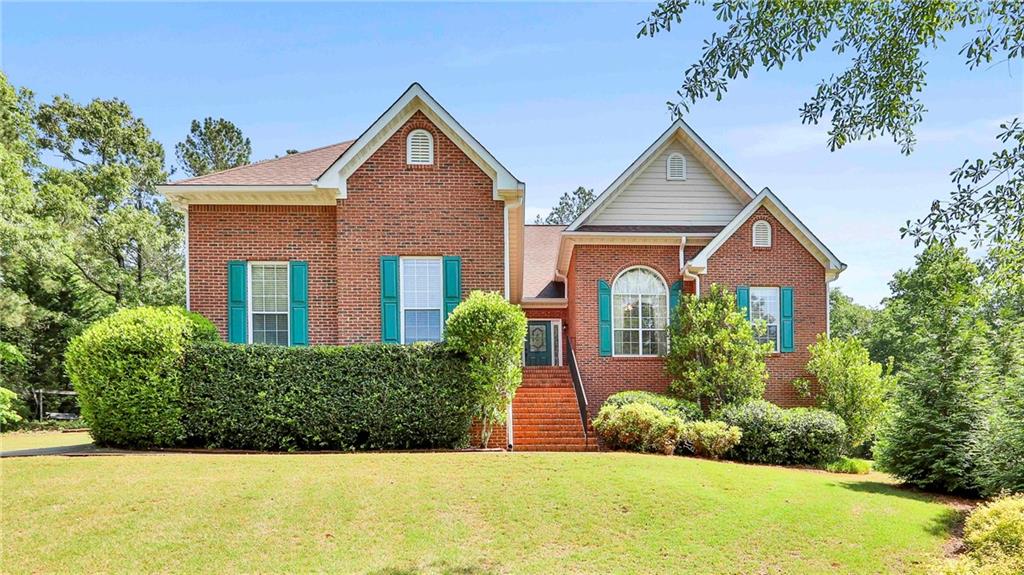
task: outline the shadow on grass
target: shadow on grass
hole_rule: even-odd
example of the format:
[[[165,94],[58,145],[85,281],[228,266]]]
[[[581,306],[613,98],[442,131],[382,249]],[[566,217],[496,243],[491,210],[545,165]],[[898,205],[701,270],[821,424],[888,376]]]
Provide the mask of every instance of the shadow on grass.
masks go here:
[[[843,488],[862,493],[866,493],[891,496],[931,503],[938,502],[948,504],[950,497],[939,494],[921,491],[907,486],[895,485],[869,481],[853,481],[833,484]],[[930,524],[924,528],[931,534],[952,537],[959,537],[962,533],[963,525],[967,512],[961,504],[955,507],[947,505],[941,514],[933,518]]]
[[[419,575],[423,573],[440,573],[446,575],[486,575],[496,572],[493,570],[485,567],[472,565],[452,565],[446,562],[436,563],[424,568],[416,567],[391,567],[369,572],[368,575]]]

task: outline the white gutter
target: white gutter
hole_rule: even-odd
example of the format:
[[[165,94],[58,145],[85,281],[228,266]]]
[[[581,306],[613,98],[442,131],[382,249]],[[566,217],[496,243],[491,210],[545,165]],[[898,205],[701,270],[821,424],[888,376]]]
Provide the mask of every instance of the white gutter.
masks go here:
[[[682,236],[679,250],[680,264],[680,271],[685,279],[689,279],[695,282],[695,294],[698,299],[700,298],[700,280],[699,276],[690,272],[685,260],[685,249],[687,241],[687,236]]]

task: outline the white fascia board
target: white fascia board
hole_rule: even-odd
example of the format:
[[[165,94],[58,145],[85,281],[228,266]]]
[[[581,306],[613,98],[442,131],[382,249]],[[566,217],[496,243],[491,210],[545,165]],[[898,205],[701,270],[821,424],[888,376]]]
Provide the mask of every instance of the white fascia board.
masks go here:
[[[177,184],[164,184],[155,186],[156,191],[165,195],[186,195],[190,193],[253,193],[310,192],[316,191],[313,185],[199,185]]]
[[[501,200],[499,190],[525,190],[525,184],[516,178],[481,144],[460,124],[418,83],[413,83],[346,151],[311,184],[320,189],[334,189],[338,191],[338,198],[347,197],[346,177],[359,166],[350,164],[357,158],[362,157],[364,149],[373,144],[380,134],[390,127],[394,131],[399,128],[392,125],[399,116],[406,113],[410,108],[420,104],[432,113],[443,125],[438,128],[450,130],[457,137],[453,139],[457,145],[464,145],[494,173],[494,200]]]
[[[834,277],[847,268],[846,264],[842,263],[778,198],[767,186],[754,200],[744,207],[716,237],[687,264],[687,268],[698,273],[706,273],[708,260],[753,214],[761,205],[766,205],[776,217],[812,254],[816,255],[828,272]]]
[[[680,132],[709,156],[739,187],[748,196],[747,201],[754,199],[757,195],[749,185],[682,119],[678,119],[653,143],[609,186],[597,197],[595,201],[568,226],[565,231],[574,231],[615,197],[647,164],[650,160]]]

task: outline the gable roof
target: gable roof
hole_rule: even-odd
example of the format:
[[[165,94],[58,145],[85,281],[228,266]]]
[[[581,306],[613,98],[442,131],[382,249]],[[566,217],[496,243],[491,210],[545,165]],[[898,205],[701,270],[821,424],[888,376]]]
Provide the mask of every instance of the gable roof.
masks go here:
[[[175,186],[307,186],[340,156],[355,140],[351,140],[279,157],[166,184]]]
[[[481,144],[460,124],[418,83],[413,83],[392,105],[331,164],[312,181],[317,189],[335,189],[339,198],[347,197],[347,178],[365,161],[418,110],[422,112],[486,173],[494,180],[494,199],[501,199],[500,191],[521,193],[525,188],[525,184],[516,178]]]
[[[708,260],[755,212],[762,205],[766,207],[808,251],[818,259],[826,269],[826,273],[833,278],[846,269],[847,265],[839,260],[788,208],[767,186],[716,236],[693,258],[687,263],[687,267],[702,273],[707,268]]]
[[[756,195],[752,188],[682,119],[676,119],[664,133],[641,154],[597,199],[566,228],[567,231],[576,231],[627,187],[628,183],[654,159],[658,156],[659,152],[677,138],[687,143],[699,160],[713,167],[722,174],[723,185],[743,203],[750,202]]]

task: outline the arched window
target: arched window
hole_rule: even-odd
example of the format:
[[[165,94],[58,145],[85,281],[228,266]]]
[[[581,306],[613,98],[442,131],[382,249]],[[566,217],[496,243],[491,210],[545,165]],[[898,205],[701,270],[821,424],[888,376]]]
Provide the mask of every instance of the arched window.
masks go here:
[[[427,131],[423,129],[416,129],[409,133],[407,140],[407,163],[411,165],[431,165],[434,161],[434,143],[433,136]]]
[[[753,223],[752,234],[752,243],[753,247],[766,248],[771,247],[772,243],[772,228],[768,221],[761,220]]]
[[[686,160],[683,154],[677,152],[669,155],[667,159],[667,164],[666,171],[668,180],[686,180],[687,176],[686,164]]]
[[[649,356],[662,355],[667,352],[668,290],[660,275],[648,268],[634,267],[621,273],[614,282],[612,288],[612,301],[613,355]]]

